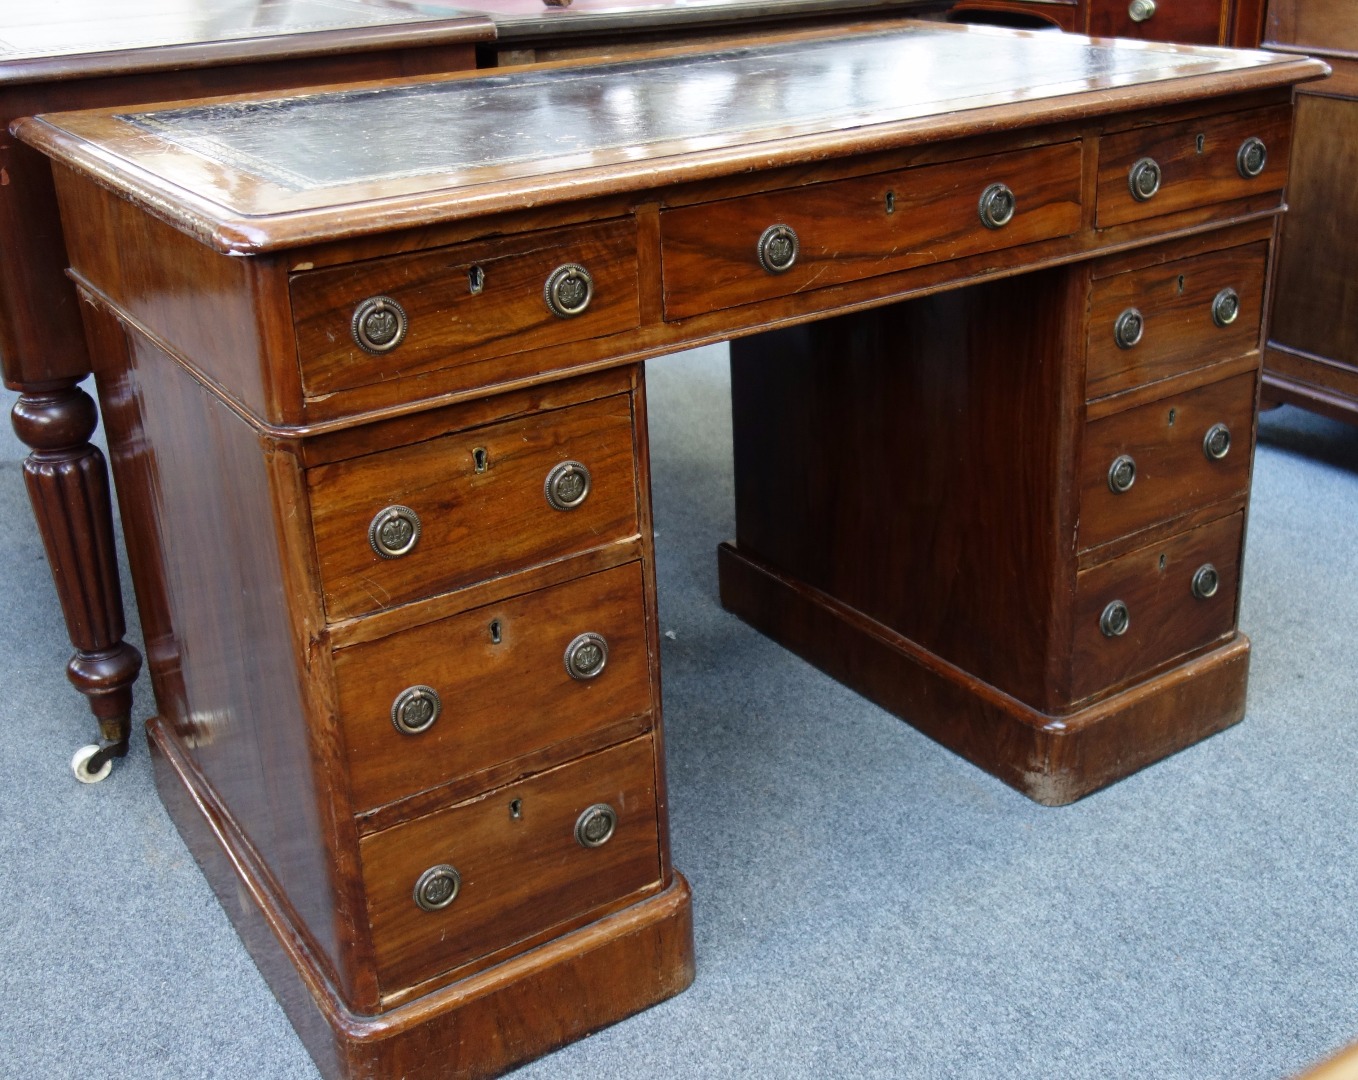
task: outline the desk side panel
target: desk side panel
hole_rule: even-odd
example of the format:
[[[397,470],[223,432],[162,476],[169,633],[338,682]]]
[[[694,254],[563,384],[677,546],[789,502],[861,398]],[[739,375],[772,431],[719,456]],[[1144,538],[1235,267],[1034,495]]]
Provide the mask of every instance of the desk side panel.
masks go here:
[[[100,375],[125,518],[134,518],[139,545],[133,568],[139,600],[149,603],[150,658],[160,723],[289,900],[292,920],[345,986],[356,946],[345,915],[346,840],[336,823],[348,820],[347,799],[318,780],[327,751],[311,733],[324,728],[323,704],[309,704],[304,626],[318,617],[292,581],[284,553],[287,541],[275,525],[279,495],[277,455],[253,431],[153,345],[130,332],[122,365],[102,363]],[[109,333],[95,339],[107,347]]]

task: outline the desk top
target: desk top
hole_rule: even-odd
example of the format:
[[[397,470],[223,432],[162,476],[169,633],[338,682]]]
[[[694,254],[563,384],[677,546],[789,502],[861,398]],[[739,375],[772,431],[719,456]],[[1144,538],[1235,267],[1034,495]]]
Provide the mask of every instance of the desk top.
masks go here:
[[[1268,54],[921,23],[892,31],[802,38],[722,51],[580,66],[525,68],[498,75],[471,73],[410,82],[204,102],[156,111],[96,111],[52,115],[16,124],[20,137],[224,252],[252,253],[670,184],[975,134],[1285,85],[1326,73],[1319,62]]]
[[[484,15],[437,4],[390,0],[205,0],[69,0],[58,4],[0,0],[0,85],[101,76],[346,51],[484,41],[495,37],[494,23]]]

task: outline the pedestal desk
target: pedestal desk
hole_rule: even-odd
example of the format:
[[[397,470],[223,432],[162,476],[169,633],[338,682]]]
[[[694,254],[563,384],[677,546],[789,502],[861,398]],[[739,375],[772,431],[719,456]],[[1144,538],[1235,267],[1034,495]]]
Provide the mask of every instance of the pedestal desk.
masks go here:
[[[1266,273],[1287,168],[1292,85],[1326,70],[1301,58],[922,25],[900,31],[804,39],[684,56],[25,120],[17,135],[52,157],[75,280],[84,299],[160,713],[149,726],[163,797],[324,1075],[438,1077],[492,1074],[681,990],[693,976],[688,889],[668,858],[643,359],[732,337],[738,536],[721,550],[722,599],[735,612],[1038,800],[1065,802],[1240,718],[1249,645],[1235,628]]]

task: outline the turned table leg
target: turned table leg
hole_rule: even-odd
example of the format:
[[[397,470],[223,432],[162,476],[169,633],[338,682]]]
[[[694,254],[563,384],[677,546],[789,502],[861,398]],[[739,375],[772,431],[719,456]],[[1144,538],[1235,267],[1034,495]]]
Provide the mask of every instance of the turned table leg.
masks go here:
[[[27,488],[75,653],[67,667],[69,680],[86,697],[99,725],[99,743],[80,748],[71,762],[77,779],[89,783],[105,778],[114,758],[126,755],[129,740],[133,685],[141,666],[141,653],[123,640],[125,626],[113,530],[108,472],[103,454],[89,441],[98,420],[94,400],[71,379],[39,390],[25,390],[14,407],[11,418],[16,435],[32,450],[24,465]]]

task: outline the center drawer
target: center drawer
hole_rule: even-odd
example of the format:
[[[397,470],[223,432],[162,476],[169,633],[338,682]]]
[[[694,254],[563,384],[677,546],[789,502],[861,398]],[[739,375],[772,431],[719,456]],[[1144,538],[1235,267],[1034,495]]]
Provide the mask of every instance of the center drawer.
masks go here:
[[[332,622],[419,599],[635,535],[639,526],[631,396],[619,394],[309,469],[307,475],[314,535],[327,619]]]
[[[661,236],[665,317],[671,320],[1075,233],[1081,224],[1080,143],[1071,142],[804,186],[661,211]]]
[[[659,838],[653,741],[648,735],[364,838],[359,848],[380,986],[389,994],[586,917],[601,915],[624,900],[660,883]]]
[[[363,812],[442,783],[530,755],[625,719],[647,715],[652,708],[642,566],[635,562],[336,651],[334,664],[354,810]],[[598,662],[581,667],[581,658]]]

